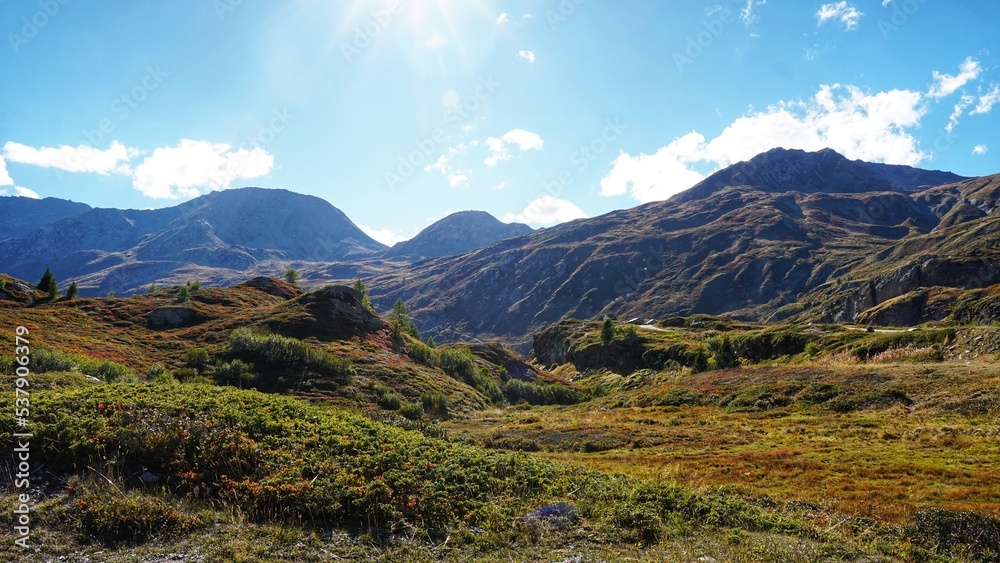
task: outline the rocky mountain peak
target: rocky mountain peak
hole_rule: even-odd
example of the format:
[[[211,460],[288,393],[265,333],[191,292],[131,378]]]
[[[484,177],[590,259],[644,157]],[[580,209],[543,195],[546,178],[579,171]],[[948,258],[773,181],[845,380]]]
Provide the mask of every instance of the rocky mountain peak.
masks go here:
[[[734,164],[713,174],[695,186],[675,196],[673,200],[679,203],[707,198],[718,190],[731,186],[748,186],[774,193],[793,191],[805,193],[835,193],[912,192],[921,188],[957,182],[967,178],[948,172],[924,170],[908,166],[874,163],[848,159],[834,150],[827,148],[814,152],[792,149],[776,148],[760,154],[749,160]]]
[[[385,253],[386,258],[409,258],[413,259],[439,257],[461,254],[489,245],[501,240],[531,232],[532,228],[520,223],[503,223],[485,211],[462,211],[451,214],[427,227],[411,240],[398,243]]]

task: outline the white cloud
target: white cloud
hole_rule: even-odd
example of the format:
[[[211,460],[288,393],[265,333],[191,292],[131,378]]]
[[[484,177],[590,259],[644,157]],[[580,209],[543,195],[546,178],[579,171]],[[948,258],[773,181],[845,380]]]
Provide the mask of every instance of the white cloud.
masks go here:
[[[544,195],[532,201],[519,214],[507,213],[502,220],[506,223],[517,222],[527,223],[532,226],[547,226],[576,219],[589,217],[579,207],[567,200],[555,198],[549,195]]]
[[[499,138],[494,137],[490,137],[485,141],[490,153],[484,162],[488,166],[495,166],[501,161],[509,160],[511,156],[507,145],[517,145],[521,151],[534,150],[540,150],[543,146],[543,140],[538,134],[521,129],[515,129],[506,133]]]
[[[509,23],[509,18],[507,13],[501,13],[497,18],[496,23],[498,24],[502,24]]]
[[[11,185],[14,183],[7,170],[5,160],[1,154],[0,156],[0,186],[4,186]]]
[[[946,131],[950,134],[958,123],[965,110],[974,103],[975,99],[973,96],[963,95],[958,103],[954,107],[952,114],[949,117],[949,121],[945,128]]]
[[[30,189],[23,187],[19,186],[15,186],[15,195],[17,196],[29,198],[34,199],[40,199],[40,195]]]
[[[996,103],[1000,102],[1000,85],[993,84],[991,90],[984,95],[980,96],[977,104],[975,108],[971,113],[972,115],[985,114],[990,112]]]
[[[30,189],[19,186],[14,186],[15,193],[12,195],[16,196],[25,197],[33,199],[40,199],[40,197],[37,193]],[[4,189],[0,189],[0,196],[7,196],[9,192],[7,188],[2,188]]]
[[[208,191],[228,188],[235,180],[254,178],[266,175],[273,169],[274,157],[262,148],[232,150],[230,145],[182,139],[177,146],[158,148],[136,168],[133,177],[133,186],[149,198],[170,198],[193,197]]]
[[[839,21],[844,25],[846,30],[852,30],[856,28],[863,13],[857,10],[855,5],[844,0],[836,3],[823,4],[817,12],[816,16],[820,25],[829,21]]]
[[[704,149],[705,138],[700,134],[692,132],[675,140],[652,155],[642,154],[633,156],[623,152],[615,160],[611,171],[600,183],[602,196],[628,195],[641,203],[663,199],[690,187],[704,178],[701,174],[689,168],[689,164],[697,161]]]
[[[468,183],[472,176],[472,171],[467,169],[460,169],[450,163],[458,154],[464,154],[468,151],[469,145],[461,143],[454,147],[449,147],[446,154],[441,155],[438,160],[424,168],[425,171],[429,171],[436,170],[440,172],[447,178],[450,187],[468,187]],[[475,147],[478,143],[475,140],[471,145]]]
[[[383,228],[377,229],[364,226],[359,224],[358,227],[370,237],[383,244],[390,246],[408,239],[402,233],[394,231],[388,228]]]
[[[982,70],[980,63],[972,59],[972,57],[967,57],[960,66],[960,71],[958,75],[951,75],[939,73],[938,71],[933,71],[934,83],[931,87],[928,93],[929,97],[937,99],[943,98],[953,93],[970,81],[976,79],[980,74]]]
[[[530,13],[525,13],[522,15],[522,19],[525,20],[529,20],[533,19],[533,15]]]
[[[766,4],[766,0],[747,0],[744,8],[740,12],[740,18],[743,23],[748,26],[759,20],[759,16],[754,13],[755,8],[760,6]]]
[[[720,168],[752,157],[775,147],[793,148],[814,151],[829,147],[850,158],[897,164],[914,165],[931,156],[922,152],[909,130],[918,126],[926,111],[920,92],[901,90],[868,94],[853,86],[823,85],[811,101],[779,102],[763,111],[754,111],[737,119],[716,137],[708,141],[701,133],[692,132],[675,140],[652,155],[640,154],[635,156],[623,153],[617,157],[610,172],[601,182],[601,194],[606,196],[627,195],[640,202],[654,201],[667,198],[693,185],[704,177],[692,165]]]
[[[527,61],[531,64],[534,64],[535,60],[535,53],[532,51],[520,50],[517,54],[518,57],[523,59]]]
[[[74,147],[64,145],[57,148],[47,147],[35,148],[9,140],[3,147],[4,156],[11,162],[33,165],[48,168],[55,168],[70,172],[96,173],[102,175],[130,173],[129,161],[140,153],[135,149],[129,148],[117,141],[113,141],[108,149],[102,150],[86,145]]]
[[[882,7],[886,7],[890,5],[893,1],[894,0],[883,0],[882,3]]]
[[[504,189],[509,185],[509,181],[503,181],[491,187],[491,189],[499,191],[501,191]]]
[[[972,155],[977,156],[981,155],[985,155],[988,151],[988,146],[980,144],[975,146],[972,152]]]

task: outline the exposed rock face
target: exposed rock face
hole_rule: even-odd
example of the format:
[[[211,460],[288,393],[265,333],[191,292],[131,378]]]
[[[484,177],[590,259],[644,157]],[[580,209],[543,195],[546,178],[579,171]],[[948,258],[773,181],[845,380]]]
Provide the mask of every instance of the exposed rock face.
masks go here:
[[[199,313],[192,308],[180,305],[170,305],[157,308],[150,313],[148,324],[151,329],[167,329],[191,326],[201,323],[205,320]]]
[[[316,291],[304,294],[286,303],[283,308],[288,311],[304,311],[305,315],[298,316],[294,321],[273,327],[277,331],[296,337],[314,336],[326,339],[348,339],[355,336],[380,330],[383,326],[382,320],[376,315],[362,306],[362,294],[351,287],[340,285],[330,285]]]
[[[523,357],[496,341],[484,343],[478,343],[472,346],[473,354],[491,364],[504,367],[507,378],[525,381],[535,381],[543,374],[537,367],[527,362]]]
[[[857,315],[856,323],[883,326],[911,326],[921,323],[924,317],[924,310],[928,300],[928,294],[919,291],[906,294],[884,302]]]
[[[748,161],[735,164],[710,176],[696,186],[677,195],[673,199],[678,202],[692,201],[705,198],[723,187],[740,185],[764,187],[772,191],[796,191],[804,193],[866,193],[899,191],[908,192],[924,187],[931,187],[960,181],[966,178],[948,172],[923,170],[906,166],[877,164],[860,161],[851,161],[834,151],[827,149],[812,153],[799,150],[776,148],[761,154]]]
[[[963,289],[976,289],[1000,283],[1000,262],[987,258],[957,257],[952,259],[932,258],[919,263],[908,263],[888,273],[861,283],[834,307],[830,319],[834,322],[864,322],[892,326],[906,326],[933,319],[924,319],[923,309],[928,297],[916,290],[926,287],[951,287]],[[882,309],[878,306],[911,293],[923,295],[922,301],[913,297],[899,302],[894,301]]]
[[[295,285],[271,278],[260,276],[251,279],[239,285],[249,287],[277,297],[287,299],[291,299],[299,296],[304,293],[302,289]]]
[[[412,239],[398,243],[384,253],[385,258],[398,258],[415,259],[457,255],[487,246],[501,240],[531,232],[531,228],[526,225],[518,223],[502,223],[488,213],[480,211],[464,211],[449,215],[426,228]]]
[[[36,289],[23,282],[16,280],[9,280],[6,285],[6,289],[0,290],[0,300],[5,300],[25,303],[29,305],[33,304],[35,300],[35,295]]]

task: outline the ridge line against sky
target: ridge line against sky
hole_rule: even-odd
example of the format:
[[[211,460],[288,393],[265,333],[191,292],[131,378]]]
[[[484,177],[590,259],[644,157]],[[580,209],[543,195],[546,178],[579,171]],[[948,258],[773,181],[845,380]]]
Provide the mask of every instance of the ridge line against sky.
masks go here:
[[[341,209],[372,237],[391,245],[456,210],[483,209],[502,219],[540,227],[666,198],[700,181],[713,171],[775,147],[815,150],[829,147],[850,158],[981,175],[1000,171],[990,156],[998,134],[993,109],[1000,100],[995,37],[989,23],[1000,16],[1000,4],[983,1],[950,4],[937,0],[675,2],[633,2],[627,8],[594,0],[522,1],[375,0],[278,2],[261,5],[229,0],[101,4],[46,0],[0,5],[0,71],[7,87],[0,95],[0,195],[67,198],[102,207],[163,208],[214,190],[252,185],[284,188],[321,197]]]

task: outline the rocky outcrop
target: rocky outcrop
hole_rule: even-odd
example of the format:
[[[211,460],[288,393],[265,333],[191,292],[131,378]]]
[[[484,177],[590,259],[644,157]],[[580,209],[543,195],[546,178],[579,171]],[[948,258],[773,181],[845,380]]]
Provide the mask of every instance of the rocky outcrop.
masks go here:
[[[1000,283],[1000,264],[987,258],[957,257],[952,259],[931,258],[919,263],[909,263],[869,281],[857,283],[853,289],[833,307],[831,318],[834,322],[864,322],[893,326],[906,326],[925,321],[922,308],[927,302],[926,294],[917,290],[930,287],[947,287],[963,289],[976,289]],[[879,307],[888,302],[912,293],[910,298]],[[907,319],[917,319],[910,322],[903,322]],[[922,302],[916,296],[923,295]]]
[[[373,312],[362,306],[363,295],[352,287],[340,285],[330,285],[316,291],[304,294],[279,306],[279,312],[276,316],[276,321],[269,324],[271,329],[286,335],[301,338],[312,336],[324,340],[342,340],[377,331],[383,328],[384,322]]]
[[[861,313],[857,317],[856,322],[860,324],[882,326],[893,326],[900,327],[917,325],[923,320],[924,310],[928,300],[926,292],[913,292],[891,299]]]
[[[204,322],[205,318],[193,308],[181,305],[167,305],[153,310],[150,314],[148,321],[148,326],[153,329],[168,329],[193,326]]]
[[[292,299],[301,295],[305,292],[299,287],[277,279],[261,276],[246,281],[239,285],[239,287],[246,287],[254,289],[273,296],[280,297],[284,299]]]

